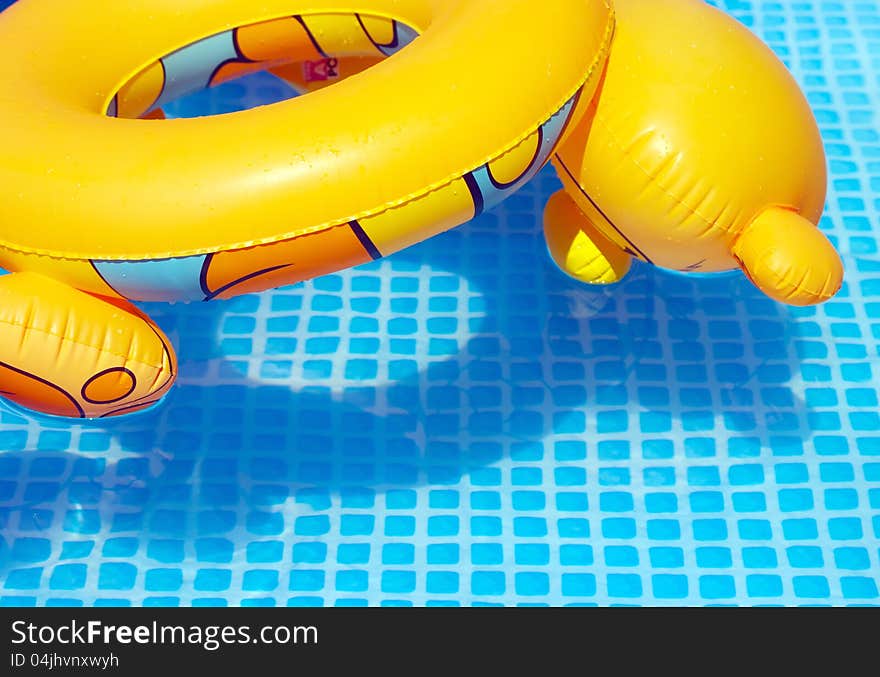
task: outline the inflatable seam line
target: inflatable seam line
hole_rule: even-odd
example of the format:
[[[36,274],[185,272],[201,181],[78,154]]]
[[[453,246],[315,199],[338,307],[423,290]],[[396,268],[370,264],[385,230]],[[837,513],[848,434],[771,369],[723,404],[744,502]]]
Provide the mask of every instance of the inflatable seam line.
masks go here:
[[[28,332],[34,332],[56,338],[65,343],[71,344],[91,349],[98,352],[103,355],[107,355],[124,360],[124,364],[133,363],[155,370],[160,374],[166,367],[165,363],[157,365],[133,358],[130,354],[104,350],[93,345],[64,336],[54,332],[48,331],[24,324],[2,319],[0,319],[0,323],[12,327]],[[167,346],[163,354],[167,355]],[[170,362],[166,365],[170,368],[172,366]]]
[[[820,288],[816,289],[801,286],[810,272],[808,268],[801,271],[801,278],[795,285],[788,281],[778,290],[785,292],[782,297],[783,302],[786,302],[800,292],[804,291],[810,296],[827,299],[833,298],[842,288],[844,283],[843,278],[834,289],[831,284],[832,278],[832,272],[828,271]],[[745,232],[744,230],[734,241],[731,247],[732,256],[749,281],[763,291],[767,285],[761,285],[754,279],[736,249],[738,242]],[[790,206],[775,204],[767,207],[767,209],[775,208],[790,211],[800,216],[800,210]]]
[[[611,128],[600,115],[596,115],[595,120],[604,127],[623,157],[630,159],[634,167],[646,176],[650,185],[655,187],[678,206],[684,208],[691,216],[695,216],[708,227],[704,234],[715,230],[720,230],[727,234],[731,233],[735,227],[736,218],[732,219],[728,224],[714,223],[705,217],[673,193],[661,186],[656,176],[652,176],[633,156],[618,140]]]
[[[100,252],[84,253],[63,253],[51,250],[24,248],[6,241],[0,241],[0,247],[19,254],[43,256],[57,260],[76,261],[98,260],[103,261],[143,261],[176,258],[183,258],[226,251],[242,250],[285,241],[327,230],[348,225],[351,221],[375,217],[393,209],[407,205],[448,186],[469,173],[507,154],[532,135],[559,111],[592,79],[600,65],[604,65],[615,29],[615,14],[611,4],[602,0],[608,12],[605,30],[597,53],[586,74],[571,91],[542,118],[500,152],[493,154],[469,169],[454,174],[419,191],[382,205],[376,209],[360,212],[345,218],[273,236],[248,241],[233,243],[220,247],[211,247],[177,251],[145,253],[141,252],[128,255],[103,256]]]
[[[830,287],[831,275],[829,272],[820,290],[800,287],[800,281],[796,284],[787,283],[788,290],[782,289],[778,291],[785,291],[779,300],[786,302],[800,292],[805,290],[808,295],[828,300],[832,298],[842,289],[843,281],[834,290]],[[734,258],[739,265],[746,278],[756,287],[767,293],[765,290],[768,286],[759,284],[750,273],[742,260],[739,256],[734,255]],[[801,282],[806,274],[804,272]]]
[[[805,289],[809,296],[826,299],[830,299],[836,295],[842,288],[843,281],[834,289],[831,284],[832,276],[830,272],[826,274],[825,280],[820,289],[814,291],[809,288],[799,287],[795,287],[786,294],[785,299],[792,298],[800,291]],[[803,275],[804,279],[808,274],[806,270]]]

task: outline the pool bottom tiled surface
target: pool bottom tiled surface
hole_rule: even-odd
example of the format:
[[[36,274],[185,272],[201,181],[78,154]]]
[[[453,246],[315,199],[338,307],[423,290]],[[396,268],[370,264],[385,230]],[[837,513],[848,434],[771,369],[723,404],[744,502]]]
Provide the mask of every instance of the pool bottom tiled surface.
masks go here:
[[[558,182],[550,168],[507,204],[465,226],[388,259],[297,287],[207,305],[148,305],[181,354],[181,382],[160,408],[113,422],[75,423],[36,418],[3,404],[0,413],[0,605],[527,605],[841,605],[880,604],[880,423],[877,386],[880,337],[880,264],[877,223],[880,151],[876,126],[880,67],[880,2],[729,2],[718,3],[754,30],[784,58],[809,96],[824,134],[832,175],[824,228],[844,255],[848,282],[837,299],[817,309],[789,309],[763,298],[739,275],[687,278],[639,265],[622,285],[592,290],[565,279],[548,261],[538,215]],[[253,78],[180,103],[171,113],[217,112],[281,98],[285,92],[270,78]]]

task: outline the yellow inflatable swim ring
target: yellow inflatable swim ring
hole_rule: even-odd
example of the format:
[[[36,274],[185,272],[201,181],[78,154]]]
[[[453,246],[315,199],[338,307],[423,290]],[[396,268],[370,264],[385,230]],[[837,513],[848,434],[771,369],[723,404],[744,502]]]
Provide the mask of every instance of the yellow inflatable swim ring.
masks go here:
[[[589,283],[606,284],[622,279],[634,258],[680,272],[715,272],[740,268],[764,293],[791,306],[821,303],[835,295],[842,285],[843,267],[835,248],[817,227],[824,205],[826,190],[826,160],[818,127],[806,100],[793,77],[768,47],[738,21],[700,0],[615,0],[617,28],[600,90],[591,108],[552,159],[566,190],[551,198],[545,213],[545,233],[552,257],[567,274]]]
[[[464,222],[503,199],[534,175],[584,114],[599,82],[613,33],[614,15],[605,0],[354,0],[341,6],[337,0],[152,0],[148,2],[21,0],[0,16],[0,40],[8,57],[0,63],[0,134],[0,266],[13,273],[0,278],[0,393],[21,405],[55,415],[102,418],[143,408],[161,399],[175,378],[176,362],[168,340],[130,301],[195,301],[222,298],[304,280],[384,256]],[[162,105],[190,91],[261,69],[271,70],[313,92],[309,96],[233,114],[197,119],[160,120]]]

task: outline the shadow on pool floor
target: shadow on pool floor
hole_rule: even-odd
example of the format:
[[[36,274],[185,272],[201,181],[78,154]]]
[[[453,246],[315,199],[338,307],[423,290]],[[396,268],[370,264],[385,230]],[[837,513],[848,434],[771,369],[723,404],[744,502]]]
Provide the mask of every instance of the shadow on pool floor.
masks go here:
[[[625,282],[607,289],[588,288],[564,278],[547,259],[537,223],[517,234],[517,246],[498,245],[496,217],[490,216],[394,256],[389,267],[373,266],[366,275],[419,274],[427,266],[459,290],[440,293],[479,310],[457,313],[471,325],[455,350],[431,356],[383,383],[334,375],[300,388],[294,379],[252,379],[241,373],[250,356],[231,356],[223,351],[224,324],[231,315],[253,315],[255,298],[186,306],[153,304],[148,307],[182,352],[181,382],[160,406],[139,415],[99,422],[22,421],[30,446],[0,453],[0,575],[32,565],[62,558],[76,540],[126,535],[143,539],[174,539],[243,543],[264,537],[294,534],[294,520],[338,506],[377,510],[376,495],[383,494],[388,505],[416,486],[455,487],[466,477],[477,486],[506,463],[580,462],[592,485],[599,469],[637,467],[659,462],[681,468],[718,456],[784,454],[809,436],[806,406],[790,386],[800,370],[792,345],[798,329],[788,310],[763,298],[739,275],[691,279],[639,265]],[[304,286],[274,292],[296,301],[268,317],[291,316],[290,308],[303,305]],[[716,431],[723,429],[736,449],[717,448]],[[423,287],[411,295],[426,305],[432,293]],[[344,301],[331,315],[349,319]],[[385,354],[378,370],[387,369],[392,359]],[[300,322],[315,313],[300,309]]]

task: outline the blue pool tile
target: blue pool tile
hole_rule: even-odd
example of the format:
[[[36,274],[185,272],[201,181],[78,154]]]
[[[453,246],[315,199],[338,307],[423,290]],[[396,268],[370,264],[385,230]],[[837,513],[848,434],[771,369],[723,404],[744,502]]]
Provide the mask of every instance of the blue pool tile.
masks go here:
[[[689,584],[687,576],[676,574],[656,574],[652,576],[651,585],[654,596],[659,600],[678,600],[686,598],[689,592]]]
[[[472,573],[471,582],[471,589],[474,595],[499,595],[504,594],[506,587],[505,577],[502,572],[484,571],[476,571]]]
[[[734,598],[736,594],[736,589],[734,577],[725,575],[705,575],[699,577],[699,583],[700,593],[703,598],[709,600],[717,600]]]
[[[608,596],[612,597],[627,598],[638,598],[642,596],[643,592],[642,578],[636,574],[608,574],[607,579]]]

